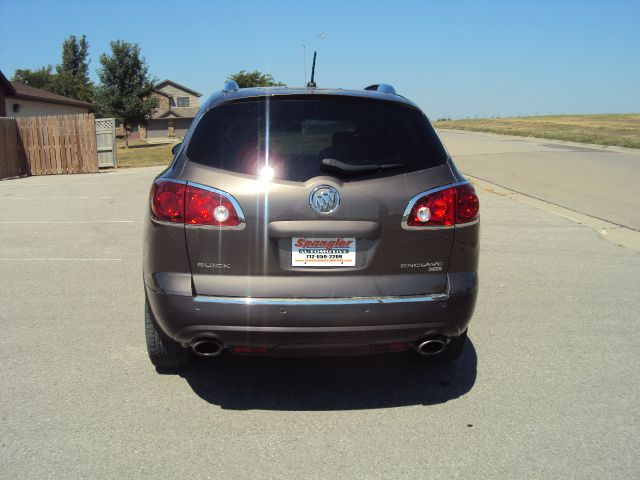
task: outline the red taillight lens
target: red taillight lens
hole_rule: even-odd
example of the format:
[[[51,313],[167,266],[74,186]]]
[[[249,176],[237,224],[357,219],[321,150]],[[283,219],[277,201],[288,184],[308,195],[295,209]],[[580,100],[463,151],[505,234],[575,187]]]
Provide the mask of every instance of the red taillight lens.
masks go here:
[[[479,208],[479,203],[478,198],[472,185],[468,184],[465,184],[454,187],[448,188],[426,195],[415,202],[407,219],[408,226],[423,227],[452,226],[456,224],[460,224],[472,222],[478,218]]]
[[[415,203],[407,220],[408,225],[413,226],[449,226],[453,225],[455,220],[454,203],[455,193],[453,187],[424,196]]]
[[[268,352],[268,348],[266,347],[257,347],[237,346],[233,346],[232,349],[233,353],[237,353],[244,354],[242,353],[263,354],[267,354]]]
[[[398,342],[400,343],[382,344],[377,344],[373,345],[373,350],[376,351],[394,351],[405,350],[409,348],[408,344],[406,343]]]
[[[478,218],[479,208],[479,200],[475,191],[471,184],[465,184],[456,187],[456,224],[467,223],[475,220]]]
[[[153,217],[158,220],[181,224],[184,220],[184,208],[185,184],[161,180],[154,183],[151,195],[151,208]]]
[[[223,226],[230,227],[239,225],[240,221],[237,212],[231,203],[225,196],[211,191],[188,185],[186,191],[185,223],[193,225],[204,225]]]
[[[151,194],[151,205],[152,217],[156,220],[175,223],[184,223],[192,225],[207,225],[223,227],[232,227],[240,225],[240,218],[230,199],[223,194],[178,182],[160,179],[154,183]]]

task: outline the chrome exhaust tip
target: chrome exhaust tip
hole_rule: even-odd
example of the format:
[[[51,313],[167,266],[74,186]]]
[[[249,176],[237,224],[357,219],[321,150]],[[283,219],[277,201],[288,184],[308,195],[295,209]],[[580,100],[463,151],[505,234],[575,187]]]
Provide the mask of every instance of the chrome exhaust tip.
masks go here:
[[[428,338],[421,340],[416,344],[415,349],[418,353],[425,356],[429,356],[436,355],[444,351],[447,345],[446,339],[438,337],[433,338]]]
[[[221,354],[224,348],[221,342],[211,339],[201,339],[196,341],[192,343],[191,347],[194,353],[200,356],[207,357],[212,357],[217,356]]]

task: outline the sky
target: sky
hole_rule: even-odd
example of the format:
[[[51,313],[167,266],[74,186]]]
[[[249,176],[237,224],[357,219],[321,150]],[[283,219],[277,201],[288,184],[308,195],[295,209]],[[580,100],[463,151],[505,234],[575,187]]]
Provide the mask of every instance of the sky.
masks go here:
[[[9,79],[17,68],[32,68],[60,62],[62,41],[71,34],[86,35],[90,44],[91,78],[96,81],[100,55],[109,51],[109,41],[120,39],[139,44],[153,76],[159,80],[170,79],[207,95],[221,88],[228,75],[243,69],[266,72],[292,87],[304,83],[303,45],[307,45],[307,68],[309,72],[313,49],[318,51],[316,78],[317,87],[360,89],[374,83],[389,83],[401,94],[417,103],[431,119],[558,114],[621,113],[640,112],[640,0],[470,1],[441,0],[405,1],[245,1],[237,0],[213,1],[63,1],[0,0],[0,69]]]

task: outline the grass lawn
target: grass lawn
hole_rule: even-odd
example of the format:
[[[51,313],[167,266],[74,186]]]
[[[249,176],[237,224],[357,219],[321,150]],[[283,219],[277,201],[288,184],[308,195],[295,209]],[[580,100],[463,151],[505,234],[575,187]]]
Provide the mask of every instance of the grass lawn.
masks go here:
[[[153,145],[149,144],[142,140],[129,140],[129,149],[125,149],[123,140],[117,139],[117,157],[118,167],[142,167],[151,166],[168,165],[173,157],[171,150],[174,143]]]
[[[605,115],[577,115],[543,116],[493,119],[473,119],[438,121],[433,123],[436,128],[445,129],[469,130],[492,133],[535,137],[604,145],[609,145],[633,148],[640,148],[640,114],[607,114]]]

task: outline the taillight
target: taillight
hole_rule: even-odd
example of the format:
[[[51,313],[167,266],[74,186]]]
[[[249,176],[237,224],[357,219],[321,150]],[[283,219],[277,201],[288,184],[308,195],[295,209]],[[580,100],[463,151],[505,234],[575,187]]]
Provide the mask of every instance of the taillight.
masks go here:
[[[414,202],[409,213],[406,218],[407,225],[411,227],[445,227],[472,222],[478,218],[479,208],[478,198],[472,185],[467,183],[453,187],[446,188],[425,194]]]
[[[416,201],[407,220],[408,225],[413,226],[450,226],[454,224],[455,218],[454,205],[455,193],[453,188],[442,190],[424,196]]]
[[[193,225],[207,225],[233,227],[240,224],[237,212],[231,203],[224,195],[189,185],[187,185],[186,196],[185,223]]]
[[[205,225],[221,227],[238,227],[241,223],[241,217],[231,198],[214,189],[201,188],[189,184],[160,179],[154,183],[151,194],[151,209],[153,218],[160,221],[175,223],[183,223],[189,225]]]
[[[471,184],[464,184],[455,187],[456,193],[456,224],[468,223],[477,219],[479,212],[479,201],[476,192]]]
[[[184,206],[185,184],[167,181],[156,181],[153,186],[151,196],[151,208],[153,217],[157,220],[175,223],[184,223]]]

